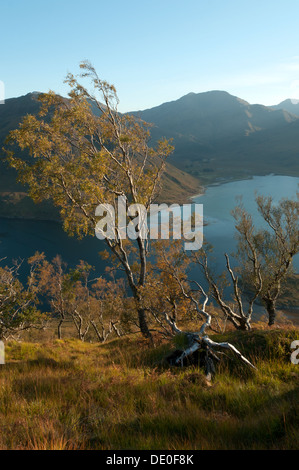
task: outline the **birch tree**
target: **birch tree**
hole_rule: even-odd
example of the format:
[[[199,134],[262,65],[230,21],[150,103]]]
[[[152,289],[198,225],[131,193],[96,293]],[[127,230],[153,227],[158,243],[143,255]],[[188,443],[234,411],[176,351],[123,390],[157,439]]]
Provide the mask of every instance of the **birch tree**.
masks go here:
[[[257,229],[251,215],[247,213],[241,203],[233,212],[236,222],[236,227],[238,234],[238,251],[237,256],[240,263],[240,271],[242,282],[249,292],[256,292],[259,285],[258,295],[265,307],[268,315],[268,321],[269,327],[275,323],[277,303],[292,272],[294,256],[299,252],[299,193],[297,193],[297,200],[282,199],[279,203],[275,204],[272,197],[257,196],[256,200],[258,209],[265,223],[266,228]]]
[[[39,302],[38,295],[38,290],[35,276],[36,270],[39,264],[39,259],[34,259],[30,260],[29,274],[23,283],[20,279],[20,270],[24,261],[15,262],[12,266],[3,265],[0,269],[0,340],[5,340],[33,327],[43,329],[46,325],[47,315],[40,312],[37,307]],[[2,260],[2,264],[4,264],[5,259]]]
[[[222,273],[222,279],[216,279],[209,265],[208,258],[208,252],[203,248],[200,252],[193,255],[194,262],[200,266],[201,270],[207,281],[211,295],[221,310],[226,320],[233,324],[236,329],[245,330],[250,330],[254,305],[262,289],[262,282],[260,266],[258,263],[253,261],[253,268],[255,276],[255,282],[251,293],[245,292],[244,285],[240,285],[240,280],[234,269],[232,269],[229,255],[226,253],[224,254],[226,270]],[[221,284],[226,284],[232,286],[233,290],[230,298],[224,295],[224,289]]]
[[[10,134],[9,141],[18,145],[20,149],[29,151],[30,159],[20,158],[19,152],[8,151],[10,165],[18,170],[19,180],[29,186],[29,194],[35,202],[50,200],[59,208],[64,227],[68,234],[80,237],[94,234],[98,219],[95,214],[96,207],[101,204],[110,204],[118,214],[118,197],[122,196],[132,204],[143,204],[147,211],[159,192],[166,160],[173,148],[165,138],[158,142],[155,148],[149,146],[150,126],[138,119],[118,112],[118,97],[114,86],[99,78],[93,66],[88,61],[80,64],[83,73],[79,77],[69,74],[65,80],[71,89],[67,100],[52,92],[40,96],[41,110],[38,116],[27,115],[18,128]],[[118,267],[125,274],[128,284],[136,303],[140,331],[146,337],[150,337],[147,315],[141,293],[147,281],[147,267],[148,247],[147,240],[138,233],[135,241],[123,239],[116,226],[114,239],[105,238],[105,242]],[[85,79],[90,80],[90,86],[83,85]]]
[[[211,325],[215,319],[211,313],[212,307],[208,305],[210,300],[209,296],[205,291],[200,283],[195,280],[188,279],[188,268],[193,260],[183,251],[181,243],[177,242],[167,249],[163,243],[159,243],[157,251],[158,255],[154,270],[156,275],[152,278],[152,293],[147,296],[151,304],[151,310],[154,314],[155,319],[164,335],[181,336],[186,339],[183,350],[178,350],[167,359],[173,365],[183,366],[187,360],[200,350],[204,358],[203,363],[208,381],[210,381],[214,372],[214,361],[219,361],[218,352],[226,349],[230,351],[249,367],[255,369],[254,365],[234,346],[227,342],[215,342],[209,336],[209,332],[219,332],[217,322],[215,326]],[[200,326],[198,331],[183,331],[179,324],[192,316],[193,322],[197,322]],[[237,318],[231,317],[239,329],[243,321],[249,323],[245,315]],[[223,305],[224,312],[228,315],[234,314],[232,310],[227,311],[228,304],[224,302],[219,292],[219,299]],[[215,283],[217,293],[219,288]]]

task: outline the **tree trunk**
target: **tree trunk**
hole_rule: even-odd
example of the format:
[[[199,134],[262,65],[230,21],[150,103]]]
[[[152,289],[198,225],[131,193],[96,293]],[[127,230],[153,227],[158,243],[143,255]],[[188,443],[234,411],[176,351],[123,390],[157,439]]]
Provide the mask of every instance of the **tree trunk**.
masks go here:
[[[151,338],[152,337],[148,327],[146,316],[146,311],[144,308],[140,307],[138,309],[138,317],[139,327],[141,332],[143,336],[147,338]]]
[[[59,341],[62,337],[61,333],[62,325],[62,324],[64,320],[62,318],[59,322],[58,327],[58,331],[57,329],[58,335],[58,336]]]
[[[239,329],[243,331],[247,331],[251,330],[251,326],[249,321],[247,320],[242,320],[244,319],[240,320],[240,325]]]
[[[134,276],[126,254],[122,247],[122,257],[108,239],[107,244],[113,252],[123,265],[127,278],[129,286],[131,290],[136,303],[138,315],[138,324],[141,332],[144,337],[149,338],[153,338],[149,330],[147,321],[146,316],[146,311],[143,306],[142,295],[141,297],[139,289],[144,287],[145,283],[146,275],[146,250],[144,245],[144,241],[139,237],[137,240],[139,249],[140,263],[140,268],[139,279],[138,284],[135,283]]]
[[[268,324],[269,326],[273,326],[275,324],[276,314],[276,301],[270,299],[266,299],[268,300],[265,300],[267,313],[268,313]]]
[[[140,265],[138,288],[144,287],[146,280],[147,263],[146,254],[145,244],[143,238],[137,237],[137,241],[139,249]],[[143,301],[137,288],[136,294],[137,292],[138,310],[138,318],[140,330],[143,336],[147,338],[153,338],[149,330],[146,315],[146,311],[141,304]]]

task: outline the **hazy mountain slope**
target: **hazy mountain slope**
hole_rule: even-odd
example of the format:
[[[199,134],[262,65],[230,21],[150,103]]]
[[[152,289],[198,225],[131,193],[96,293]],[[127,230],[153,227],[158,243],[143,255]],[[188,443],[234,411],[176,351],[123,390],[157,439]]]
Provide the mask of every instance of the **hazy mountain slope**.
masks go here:
[[[294,115],[299,116],[299,100],[296,100],[288,99],[282,102],[277,105],[271,106],[272,109],[282,109],[294,114]]]
[[[260,105],[252,105],[223,91],[213,91],[199,94],[191,93],[175,101],[163,104],[157,107],[139,112],[133,114],[139,114],[141,118],[148,122],[152,122],[168,136],[172,135],[192,137],[198,142],[204,145],[213,145],[220,140],[233,140],[241,136],[246,136],[255,131],[282,126],[295,120],[295,117],[281,110],[276,110]]]
[[[191,93],[175,101],[150,109],[133,113],[143,119],[154,124],[152,135],[155,139],[165,136],[174,138],[175,152],[171,161],[177,166],[199,177],[203,182],[216,180],[218,178],[242,177],[253,174],[277,172],[282,174],[286,172],[299,173],[298,149],[299,149],[298,117],[282,109],[274,109],[260,105],[252,105],[221,90],[197,94]]]

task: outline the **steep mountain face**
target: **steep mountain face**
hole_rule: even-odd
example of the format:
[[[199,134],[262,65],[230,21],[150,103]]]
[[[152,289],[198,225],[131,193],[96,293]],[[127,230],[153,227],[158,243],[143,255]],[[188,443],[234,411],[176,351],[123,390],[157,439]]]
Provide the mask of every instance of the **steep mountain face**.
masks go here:
[[[252,105],[223,91],[212,91],[198,94],[191,93],[175,101],[150,109],[132,113],[147,121],[153,123],[152,136],[157,139],[163,136],[174,138],[175,152],[171,161],[177,166],[199,177],[203,181],[209,182],[217,179],[242,177],[253,174],[290,171],[299,172],[298,162],[299,138],[299,118],[283,109],[274,109],[260,105]]]
[[[282,102],[277,105],[271,106],[271,108],[275,110],[280,109],[286,110],[287,111],[299,117],[299,100],[288,99]]]

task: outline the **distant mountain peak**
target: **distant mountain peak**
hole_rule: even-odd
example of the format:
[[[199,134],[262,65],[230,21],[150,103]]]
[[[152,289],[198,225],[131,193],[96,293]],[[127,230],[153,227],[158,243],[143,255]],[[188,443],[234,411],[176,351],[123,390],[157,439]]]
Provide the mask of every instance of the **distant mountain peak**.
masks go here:
[[[283,101],[277,105],[275,106],[279,106],[285,104],[291,104],[295,105],[299,104],[299,99],[290,98],[288,99],[287,99]]]
[[[237,97],[224,90],[213,89],[215,90],[211,90],[195,93],[197,92],[191,92],[181,97],[181,99],[190,96],[198,96],[196,97],[205,96],[213,96],[222,97],[220,96],[226,97],[237,98]]]
[[[297,116],[299,116],[299,99],[286,99],[277,105],[273,106],[272,105],[272,109],[276,109],[284,110]]]

